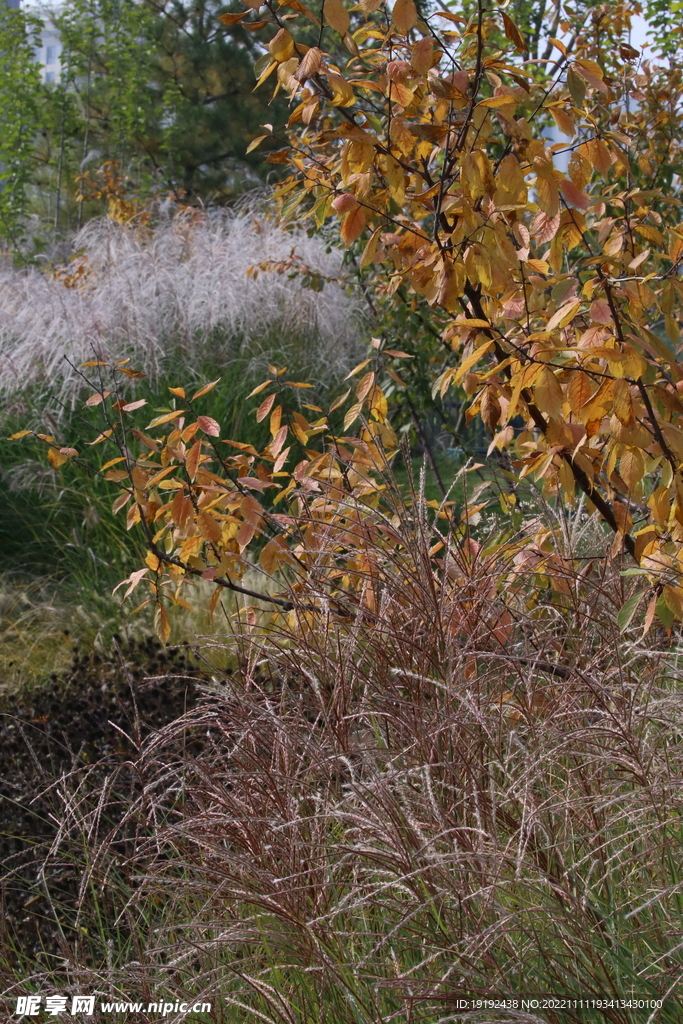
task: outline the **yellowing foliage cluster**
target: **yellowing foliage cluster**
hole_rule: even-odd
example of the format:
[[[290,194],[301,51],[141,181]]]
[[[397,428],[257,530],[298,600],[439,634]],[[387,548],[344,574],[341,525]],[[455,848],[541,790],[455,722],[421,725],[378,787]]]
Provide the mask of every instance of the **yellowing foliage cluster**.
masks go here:
[[[666,69],[647,61],[627,42],[631,17],[641,9],[627,0],[599,6],[591,21],[582,5],[551,4],[547,57],[532,60],[524,34],[502,5],[475,3],[458,10],[416,7],[414,0],[363,0],[355,5],[326,0],[322,20],[299,0],[268,0],[265,32],[277,30],[260,81],[275,73],[276,87],[292,97],[288,144],[278,159],[288,161],[293,172],[278,191],[285,211],[304,210],[318,222],[337,215],[344,244],[358,247],[361,265],[385,295],[405,294],[448,317],[442,339],[452,352],[450,364],[434,383],[435,395],[461,385],[472,399],[467,417],[480,416],[493,435],[492,447],[511,450],[521,475],[531,474],[549,494],[572,503],[578,488],[615,533],[613,555],[625,549],[650,576],[653,590],[648,612],[650,622],[663,592],[669,613],[681,617],[683,554],[683,370],[679,364],[683,246],[683,222],[675,182],[681,167],[682,72],[673,59]],[[311,21],[318,26],[318,45],[309,46]],[[552,124],[565,141],[551,142]]]

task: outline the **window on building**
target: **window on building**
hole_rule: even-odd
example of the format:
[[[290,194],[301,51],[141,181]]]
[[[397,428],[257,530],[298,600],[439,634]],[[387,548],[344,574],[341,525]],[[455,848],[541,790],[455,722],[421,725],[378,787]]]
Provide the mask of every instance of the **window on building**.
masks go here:
[[[56,46],[52,45],[46,47],[46,64],[49,65],[56,63]]]
[[[54,83],[55,79],[55,73],[52,71],[48,71],[45,75],[45,82],[48,83]]]

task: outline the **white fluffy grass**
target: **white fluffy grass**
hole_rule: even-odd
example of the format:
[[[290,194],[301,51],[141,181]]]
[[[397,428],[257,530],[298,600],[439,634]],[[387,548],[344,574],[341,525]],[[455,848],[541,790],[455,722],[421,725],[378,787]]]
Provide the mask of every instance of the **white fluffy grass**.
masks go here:
[[[33,386],[72,407],[80,387],[64,356],[75,365],[97,356],[116,359],[130,356],[133,364],[153,378],[170,369],[185,379],[215,366],[220,372],[239,359],[240,369],[282,359],[324,385],[345,375],[354,358],[358,328],[358,302],[342,282],[341,252],[299,228],[285,230],[251,206],[232,211],[212,211],[167,219],[150,231],[130,230],[105,219],[90,222],[73,241],[76,250],[82,252],[89,271],[80,286],[70,289],[48,272],[5,269],[0,272],[0,397],[6,401]],[[293,249],[307,267],[331,279],[320,292],[303,286],[302,279],[272,272],[259,272],[255,280],[247,276],[247,268],[260,262],[286,259]]]

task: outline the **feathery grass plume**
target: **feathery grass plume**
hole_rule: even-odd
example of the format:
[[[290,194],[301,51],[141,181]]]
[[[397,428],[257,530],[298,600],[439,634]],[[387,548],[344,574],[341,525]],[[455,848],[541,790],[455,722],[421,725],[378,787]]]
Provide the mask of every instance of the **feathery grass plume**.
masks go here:
[[[245,365],[255,371],[273,360],[287,360],[323,384],[343,377],[356,357],[360,304],[344,284],[341,252],[298,227],[282,228],[268,213],[267,198],[260,194],[232,210],[184,211],[174,217],[161,216],[155,228],[129,228],[105,219],[91,221],[74,239],[74,250],[80,254],[65,272],[54,275],[34,269],[22,272],[6,267],[0,274],[0,395],[7,400],[32,387],[55,394],[62,403],[73,404],[81,387],[63,357],[78,365],[94,355],[128,357],[154,378],[168,370],[199,375],[204,367],[227,368],[238,359],[242,375]],[[262,263],[277,267],[248,276],[247,270]]]
[[[339,552],[342,524],[321,529],[320,511],[303,503],[299,526],[316,525],[316,544],[307,546],[308,570],[290,589],[294,608],[264,629],[244,607],[226,615],[226,636],[206,643],[229,649],[237,667],[210,687],[198,707],[142,744],[133,787],[113,774],[106,792],[88,792],[86,777],[61,780],[65,803],[50,856],[53,866],[62,857],[81,873],[80,898],[61,969],[39,977],[120,992],[168,991],[176,999],[188,992],[221,999],[226,1021],[436,1024],[464,1019],[456,1001],[462,997],[515,998],[544,994],[580,999],[668,999],[651,1019],[674,1024],[683,970],[680,933],[683,737],[680,656],[664,637],[619,632],[616,616],[628,584],[608,559],[577,563],[570,530],[558,531],[556,552],[544,555],[544,511],[522,526],[518,546],[475,538],[434,517],[418,493],[409,506],[388,489],[373,521],[393,533],[370,530],[368,506],[344,494],[346,565],[365,597],[351,616],[334,612],[320,582]],[[490,1009],[467,1020],[636,1024],[651,1015],[628,1003],[609,1008]]]

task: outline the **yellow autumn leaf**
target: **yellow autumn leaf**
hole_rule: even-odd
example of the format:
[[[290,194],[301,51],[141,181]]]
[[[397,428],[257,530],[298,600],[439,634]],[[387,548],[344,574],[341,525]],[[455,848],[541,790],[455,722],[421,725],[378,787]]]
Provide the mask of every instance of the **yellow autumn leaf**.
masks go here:
[[[294,54],[294,41],[290,32],[284,28],[280,28],[275,36],[268,45],[268,49],[272,57],[279,63],[283,63],[291,58]]]
[[[349,31],[350,25],[350,17],[344,5],[341,0],[325,0],[323,9],[325,21],[336,31],[343,36]]]

